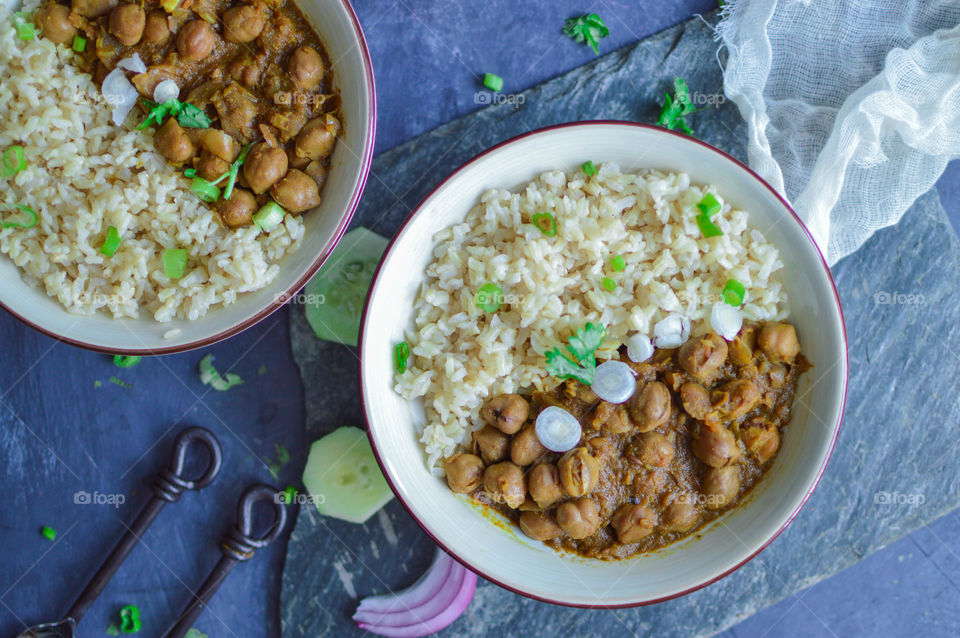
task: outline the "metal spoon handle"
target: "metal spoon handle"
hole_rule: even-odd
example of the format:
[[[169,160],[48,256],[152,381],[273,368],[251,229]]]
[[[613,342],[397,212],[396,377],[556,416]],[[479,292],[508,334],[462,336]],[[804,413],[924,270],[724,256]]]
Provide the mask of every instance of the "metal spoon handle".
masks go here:
[[[281,534],[285,526],[286,518],[286,509],[276,488],[263,484],[257,484],[246,489],[239,501],[237,522],[227,533],[221,542],[220,547],[223,555],[194,596],[173,627],[165,634],[165,638],[183,638],[206,607],[226,577],[238,562],[247,561],[252,557],[256,549],[267,546]],[[258,538],[252,537],[253,517],[253,506],[259,502],[270,502],[273,506],[275,518],[267,533]]]
[[[181,432],[176,439],[172,458],[169,467],[160,471],[152,483],[153,497],[144,507],[85,588],[67,613],[66,618],[79,622],[105,588],[118,569],[166,504],[176,502],[184,491],[202,489],[211,483],[219,472],[222,464],[222,451],[216,436],[208,430],[198,427],[190,427]],[[198,479],[190,480],[183,477],[187,459],[187,449],[197,443],[207,448],[210,458],[205,472]]]

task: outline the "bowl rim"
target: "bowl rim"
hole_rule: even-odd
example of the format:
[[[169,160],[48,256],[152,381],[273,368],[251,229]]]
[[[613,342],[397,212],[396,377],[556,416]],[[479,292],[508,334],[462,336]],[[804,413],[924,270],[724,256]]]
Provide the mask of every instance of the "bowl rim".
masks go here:
[[[725,152],[700,139],[656,125],[629,121],[604,119],[560,123],[525,132],[498,143],[473,157],[448,175],[424,197],[392,237],[371,280],[370,291],[374,289],[384,264],[399,237],[429,199],[455,177],[483,158],[509,145],[529,137],[561,129],[602,125],[645,129],[691,141],[717,154],[722,159],[734,164],[747,173],[772,194],[790,214],[815,251],[829,282],[839,316],[843,349],[843,386],[840,393],[840,403],[833,434],[827,453],[802,499],[777,530],[739,563],[720,573],[679,592],[665,596],[632,602],[606,605],[577,603],[553,599],[523,591],[490,576],[455,553],[421,521],[406,502],[389,474],[373,437],[368,414],[363,370],[364,350],[367,317],[373,294],[368,294],[361,317],[360,332],[358,341],[360,354],[359,360],[360,400],[367,427],[367,436],[381,472],[397,499],[411,517],[437,546],[466,568],[502,588],[530,599],[561,606],[586,609],[619,609],[640,607],[664,602],[687,595],[719,581],[748,563],[770,545],[793,521],[808,501],[819,484],[835,449],[841,428],[845,407],[849,378],[849,364],[848,341],[842,306],[835,282],[821,250],[803,221],[781,194],[747,165]]]
[[[300,291],[322,266],[337,245],[351,223],[363,195],[372,165],[376,136],[377,114],[377,98],[373,65],[363,28],[350,0],[336,0],[343,8],[352,24],[364,70],[364,81],[370,104],[366,125],[370,133],[361,156],[359,180],[338,226],[317,257],[298,280],[282,293],[278,293],[270,303],[254,314],[215,334],[179,345],[154,348],[109,348],[59,334],[20,315],[0,299],[0,308],[29,327],[57,341],[98,353],[144,356],[154,356],[180,353],[212,345],[249,329],[281,308]]]

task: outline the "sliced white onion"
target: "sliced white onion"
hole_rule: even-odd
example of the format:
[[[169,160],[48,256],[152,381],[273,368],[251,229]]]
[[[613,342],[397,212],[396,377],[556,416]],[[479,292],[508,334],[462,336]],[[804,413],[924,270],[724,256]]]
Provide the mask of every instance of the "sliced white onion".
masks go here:
[[[138,54],[134,53],[131,57],[125,58],[116,63],[118,67],[128,70],[136,74],[143,73],[147,70],[146,66]]]
[[[743,323],[743,317],[740,310],[724,302],[719,302],[714,304],[711,311],[710,319],[711,329],[728,341],[733,340],[739,332]]]
[[[135,104],[139,94],[133,85],[129,82],[121,69],[116,68],[105,77],[101,87],[101,91],[104,98],[112,107],[112,119],[115,125],[121,126]]]
[[[177,84],[173,80],[167,79],[158,83],[155,88],[153,95],[153,101],[159,104],[162,104],[179,97],[180,90]]]
[[[582,433],[581,425],[571,413],[557,406],[549,406],[539,413],[535,422],[535,431],[540,442],[548,449],[555,452],[565,452],[573,448],[579,443]]]
[[[650,339],[645,335],[641,333],[636,333],[627,341],[627,354],[631,361],[638,363],[648,360],[653,354],[654,348]]]
[[[672,314],[660,321],[654,326],[653,335],[653,343],[658,348],[674,348],[679,346],[686,342],[689,338],[690,332],[690,320],[678,314]]]
[[[591,388],[599,398],[610,403],[625,403],[633,394],[636,387],[636,382],[631,368],[623,362],[611,360],[603,363],[596,367],[594,378]]]

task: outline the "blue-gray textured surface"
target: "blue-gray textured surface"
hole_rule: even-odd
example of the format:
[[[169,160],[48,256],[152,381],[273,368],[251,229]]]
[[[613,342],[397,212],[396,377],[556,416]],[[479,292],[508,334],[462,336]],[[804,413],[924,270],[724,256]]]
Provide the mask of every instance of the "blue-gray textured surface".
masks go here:
[[[860,252],[833,269],[847,316],[852,371],[845,425],[832,461],[818,491],[789,529],[764,553],[736,573],[693,595],[647,608],[612,612],[565,609],[525,599],[483,582],[466,615],[448,630],[454,636],[536,633],[593,636],[628,634],[701,635],[723,630],[764,607],[830,575],[957,506],[957,407],[950,378],[941,369],[957,369],[960,336],[955,328],[960,310],[952,299],[952,282],[960,271],[960,247],[935,193],[922,197],[899,226],[879,232]],[[686,78],[694,90],[711,94],[719,91],[721,80],[709,27],[695,19],[523,93],[523,106],[496,106],[455,121],[379,157],[356,222],[390,237],[416,204],[440,179],[480,150],[526,130],[565,121],[599,118],[653,121],[662,92],[677,74]],[[348,619],[358,597],[408,585],[427,565],[433,545],[396,502],[361,528],[306,512],[299,521],[289,544],[282,598],[282,620],[285,637],[360,634]],[[299,313],[294,315],[291,334],[305,384],[308,437],[314,438],[338,426],[359,422],[356,350],[315,340]],[[745,126],[731,104],[699,112],[693,124],[701,138],[740,157]],[[932,618],[923,626],[929,633],[946,635],[957,629],[956,618]],[[937,260],[919,260],[911,257],[920,245]],[[922,414],[922,428],[909,427]]]

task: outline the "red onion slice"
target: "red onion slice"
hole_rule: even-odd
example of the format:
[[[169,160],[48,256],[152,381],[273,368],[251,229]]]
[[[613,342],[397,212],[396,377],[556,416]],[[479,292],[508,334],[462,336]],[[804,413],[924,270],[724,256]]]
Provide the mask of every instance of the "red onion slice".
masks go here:
[[[359,628],[378,635],[399,638],[418,638],[438,632],[446,627],[456,620],[468,606],[475,592],[477,579],[474,573],[457,564],[455,569],[460,571],[459,582],[452,600],[445,608],[433,617],[403,626],[374,625],[363,622],[359,622]]]
[[[360,603],[357,611],[376,612],[390,612],[419,606],[436,595],[448,579],[456,562],[438,547],[433,561],[428,569],[411,587],[397,592],[364,598]]]
[[[466,570],[461,569],[452,571],[435,596],[417,606],[407,603],[404,608],[389,612],[374,612],[358,610],[352,618],[356,621],[370,626],[389,627],[404,627],[421,623],[434,618],[452,604],[463,584]]]

